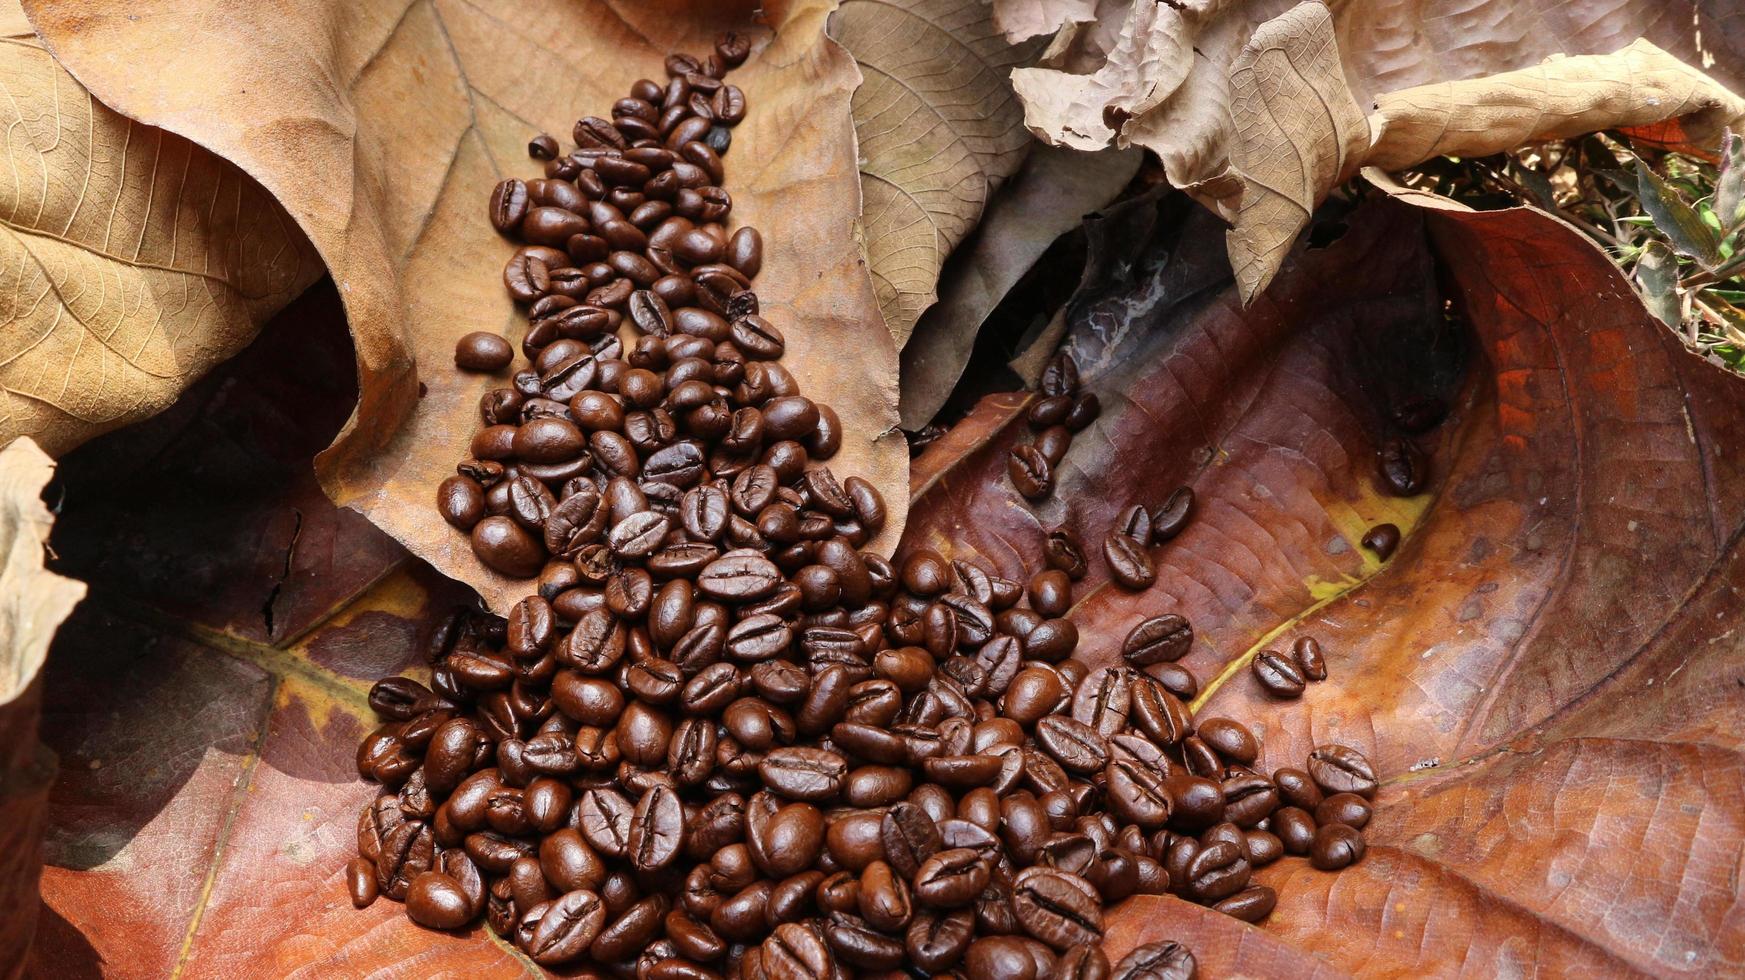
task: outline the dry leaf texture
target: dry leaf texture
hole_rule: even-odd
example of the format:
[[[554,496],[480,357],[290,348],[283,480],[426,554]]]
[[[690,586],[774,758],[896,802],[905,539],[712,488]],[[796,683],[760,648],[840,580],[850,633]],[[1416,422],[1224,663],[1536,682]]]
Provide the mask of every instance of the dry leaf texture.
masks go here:
[[[849,101],[860,76],[852,58],[825,36],[826,0],[768,5],[773,33],[751,23],[754,4],[589,2],[476,3],[469,0],[339,2],[264,5],[223,0],[67,3],[32,0],[28,8],[56,55],[112,106],[208,145],[259,178],[305,228],[341,287],[356,342],[360,388],[357,412],[317,465],[331,497],[360,511],[441,570],[474,586],[498,608],[524,594],[527,585],[487,571],[433,509],[433,489],[465,455],[481,394],[504,379],[457,373],[448,362],[456,338],[474,329],[522,330],[498,277],[511,245],[490,232],[483,205],[500,177],[538,172],[525,153],[528,137],[544,130],[565,139],[578,116],[603,112],[639,77],[662,77],[662,58],[673,50],[704,52],[721,29],[750,30],[757,52],[735,75],[752,108],[726,159],[737,220],[763,231],[767,257],[756,287],[763,307],[788,337],[786,367],[840,413],[846,436],[833,470],[870,479],[893,503],[901,500],[908,460],[897,426],[896,356],[853,232],[861,208]],[[903,509],[895,506],[879,547],[888,550],[901,532]]]
[[[1020,167],[1031,141],[1022,124],[1022,112],[1007,82],[1007,72],[1039,51],[1040,44],[1009,44],[994,27],[987,4],[949,0],[844,0],[831,19],[831,35],[859,61],[864,80],[853,96],[853,112],[861,159],[865,245],[884,320],[901,349],[924,311],[933,301],[942,263],[979,222],[990,197]]]
[[[181,137],[129,120],[99,103],[45,51],[14,0],[0,3],[0,124],[8,178],[0,182],[0,444],[26,434],[55,456],[101,433],[148,416],[167,406],[188,384],[248,343],[263,322],[321,275],[320,264],[301,233],[280,207],[244,172]]]

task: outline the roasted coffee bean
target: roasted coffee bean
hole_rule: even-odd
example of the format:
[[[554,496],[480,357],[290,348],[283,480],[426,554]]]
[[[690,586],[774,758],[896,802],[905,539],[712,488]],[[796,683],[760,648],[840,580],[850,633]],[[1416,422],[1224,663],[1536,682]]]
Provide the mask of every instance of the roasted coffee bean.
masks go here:
[[[962,958],[975,936],[975,919],[969,911],[960,910],[948,913],[922,912],[917,915],[905,931],[904,944],[910,960],[918,967],[936,975],[956,965]]]
[[[1193,631],[1190,623],[1184,617],[1174,614],[1164,614],[1143,620],[1128,633],[1123,643],[1122,654],[1128,663],[1141,667],[1178,660],[1188,652],[1193,642]]]
[[[1308,771],[1315,784],[1326,794],[1351,793],[1367,799],[1373,799],[1379,785],[1369,760],[1357,750],[1341,745],[1329,744],[1316,747],[1308,757]]]
[[[1272,650],[1263,650],[1256,654],[1251,662],[1251,672],[1264,692],[1272,698],[1283,700],[1299,698],[1305,690],[1305,679],[1299,666],[1289,657]]]
[[[983,855],[974,849],[961,847],[937,852],[922,862],[914,876],[916,898],[924,905],[931,908],[947,909],[965,907],[982,894],[989,881],[990,869]]]
[[[834,911],[825,922],[824,933],[830,948],[840,960],[852,966],[867,970],[892,970],[901,964],[904,951],[902,942],[878,931],[861,917]]]
[[[1318,682],[1327,678],[1327,672],[1325,662],[1318,642],[1313,637],[1303,636],[1293,642],[1291,650],[1292,658],[1306,680]]]
[[[1251,873],[1245,847],[1226,841],[1218,841],[1201,849],[1188,864],[1183,885],[1186,895],[1206,905],[1225,898],[1247,886]]]
[[[1370,528],[1364,535],[1361,542],[1364,547],[1372,551],[1380,562],[1387,562],[1400,543],[1401,535],[1399,528],[1391,523],[1383,523]]]
[[[1156,569],[1144,543],[1133,537],[1119,532],[1109,534],[1104,541],[1104,557],[1112,580],[1121,587],[1133,591],[1148,589],[1156,580]]]
[[[508,341],[498,334],[481,331],[474,331],[463,336],[456,342],[455,363],[458,368],[469,371],[490,373],[500,371],[509,365],[513,359],[513,350]]]
[[[1044,455],[1032,445],[1022,445],[1011,450],[1007,462],[1007,473],[1015,489],[1027,499],[1034,501],[1044,498],[1052,492],[1054,483],[1052,465]]]
[[[1018,884],[1013,890],[1012,906],[1019,924],[1025,932],[1058,951],[1064,951],[1075,946],[1100,944],[1102,927],[1101,903],[1093,888],[1081,878],[1061,872],[1043,871]]]
[[[1364,829],[1373,813],[1369,801],[1353,793],[1341,792],[1327,797],[1318,804],[1314,811],[1315,823],[1320,826],[1336,823],[1344,824],[1358,830]]]
[[[758,765],[758,774],[772,791],[789,799],[814,802],[831,800],[839,793],[847,771],[846,762],[840,754],[823,749],[796,747],[774,749]]]
[[[1362,835],[1359,831],[1344,823],[1333,823],[1320,826],[1316,831],[1309,852],[1311,864],[1317,869],[1325,871],[1335,871],[1360,861],[1364,855],[1366,848]]]
[[[579,890],[569,892],[543,906],[536,906],[535,910],[541,910],[523,948],[534,961],[544,966],[555,966],[575,960],[584,954],[603,927],[608,913],[599,895],[591,891]],[[530,910],[524,916],[523,929],[535,911]]]
[[[1115,964],[1111,977],[1115,980],[1194,980],[1198,969],[1195,958],[1187,948],[1174,941],[1160,941],[1139,946]]]
[[[1052,715],[1039,720],[1035,728],[1035,738],[1066,770],[1083,775],[1101,770],[1108,763],[1108,751],[1105,738],[1088,725],[1064,715]]]
[[[632,814],[626,844],[627,856],[638,871],[647,872],[665,867],[678,855],[684,831],[684,815],[677,794],[667,786],[657,785],[643,793]]]
[[[1259,757],[1259,743],[1248,728],[1233,720],[1221,718],[1205,718],[1198,722],[1197,731],[1198,737],[1226,760],[1244,766],[1252,765]]]
[[[1158,509],[1152,512],[1151,543],[1161,544],[1174,538],[1187,526],[1193,514],[1195,499],[1194,491],[1189,486],[1175,488]]]
[[[941,850],[943,844],[936,822],[924,809],[914,803],[904,802],[892,806],[882,817],[880,825],[880,838],[886,860],[907,879],[914,879],[922,864]]]
[[[1395,439],[1384,445],[1377,454],[1378,468],[1384,490],[1396,496],[1412,496],[1422,492],[1428,479],[1429,462],[1426,456],[1414,443],[1406,439]]]

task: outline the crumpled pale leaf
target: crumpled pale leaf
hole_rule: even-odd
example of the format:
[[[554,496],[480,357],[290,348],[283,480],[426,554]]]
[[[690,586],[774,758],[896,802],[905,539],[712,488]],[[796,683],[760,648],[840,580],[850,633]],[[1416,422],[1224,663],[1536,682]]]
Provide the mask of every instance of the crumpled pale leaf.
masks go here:
[[[1151,110],[1183,82],[1193,64],[1191,40],[1183,13],[1168,4],[1135,4],[1103,66],[1090,75],[1077,75],[1046,68],[1017,68],[1011,72],[1012,87],[1024,104],[1026,126],[1056,135],[1055,144],[1092,151],[1108,145],[1115,132],[1110,123]]]
[[[586,5],[544,0],[495,9],[460,0],[381,0],[264,4],[227,0],[30,0],[26,7],[56,56],[111,106],[210,146],[260,179],[307,231],[340,285],[356,343],[360,388],[357,411],[316,467],[330,496],[360,511],[443,572],[475,586],[495,608],[522,597],[528,585],[488,572],[432,507],[432,489],[466,456],[481,393],[505,379],[457,372],[451,362],[454,341],[472,329],[500,330],[517,339],[525,325],[503,291],[499,272],[513,249],[487,223],[484,202],[500,177],[540,172],[525,150],[528,137],[545,130],[565,143],[578,116],[602,113],[639,77],[663,78],[662,59],[672,51],[706,52],[718,32],[731,27],[754,35],[757,51],[733,76],[751,105],[725,160],[736,221],[761,228],[767,253],[756,288],[766,312],[787,335],[786,367],[841,415],[846,439],[832,469],[872,480],[890,503],[890,522],[875,547],[888,549],[901,533],[907,453],[897,423],[896,356],[855,236],[861,200],[849,101],[861,75],[849,55],[824,35],[830,0],[763,4],[775,33],[754,25],[755,3],[615,2]]]
[[[1370,125],[1344,82],[1327,9],[1310,1],[1262,25],[1231,65],[1231,112],[1236,128],[1230,151],[1232,171],[1244,184],[1240,206],[1226,243],[1242,300],[1249,303],[1271,279],[1300,231],[1330,189],[1357,173],[1370,141]]]
[[[320,261],[289,217],[247,174],[182,138],[130,120],[99,104],[42,48],[15,0],[0,0],[0,103],[1,153],[11,176],[0,189],[0,414],[0,444],[26,434],[55,456],[103,432],[150,415],[167,406],[187,385],[246,344],[262,323],[321,275]]]
[[[1098,0],[993,0],[991,4],[993,24],[1013,44],[1035,37],[1054,34],[1064,28],[1094,20],[1097,13]]]
[[[52,756],[38,744],[41,687],[39,677],[54,633],[85,595],[85,585],[44,569],[45,547],[54,518],[40,499],[55,470],[52,460],[28,437],[21,437],[0,448],[0,906],[10,911],[0,925],[0,960],[9,974],[21,965],[31,944],[40,904],[37,893],[48,786],[53,774]]]
[[[969,244],[946,265],[940,288],[941,300],[924,313],[900,358],[900,412],[903,428],[915,431],[931,420],[947,400],[967,364],[983,322],[1014,285],[1059,236],[1078,226],[1083,216],[1108,204],[1130,181],[1142,163],[1139,150],[1105,150],[1092,153],[1040,145],[1031,151],[1024,166],[993,200]]]
[[[1328,121],[1349,116],[1348,103],[1377,103],[1370,122],[1377,146],[1314,182],[1305,201],[1310,209],[1333,187],[1325,179],[1370,164],[1396,169],[1439,154],[1477,155],[1498,152],[1526,141],[1621,127],[1666,146],[1712,145],[1725,124],[1741,117],[1741,102],[1699,68],[1714,68],[1722,80],[1737,78],[1738,51],[1718,68],[1713,44],[1745,46],[1745,40],[1727,32],[1718,4],[1627,0],[1595,16],[1583,4],[1482,0],[1457,12],[1423,10],[1425,0],[1337,0],[1329,4],[1336,71],[1322,71],[1323,90],[1300,102],[1267,106],[1236,91],[1238,54],[1264,29],[1287,58],[1326,60],[1320,18],[1314,35],[1294,33],[1310,19],[1284,25],[1284,5],[1272,0],[1232,0],[1181,5],[1179,44],[1194,49],[1193,69],[1168,93],[1129,82],[1115,94],[1098,83],[1123,79],[1112,53],[1133,42],[1126,35],[1089,75],[1038,69],[1014,77],[1032,131],[1047,142],[1082,147],[1109,143],[1144,146],[1157,153],[1171,182],[1237,225],[1232,255],[1248,295],[1271,278],[1280,241],[1288,242],[1303,227],[1305,208],[1280,206],[1279,173],[1242,174],[1234,159],[1255,146],[1350,144],[1353,126]],[[1123,16],[1127,32],[1154,4],[1139,0]],[[1122,100],[1152,103],[1151,110],[1122,119]],[[1268,206],[1243,209],[1256,192]],[[1290,172],[1307,173],[1311,168],[1286,164]]]
[[[844,0],[830,20],[830,33],[860,63],[862,78],[852,102],[861,163],[865,247],[883,317],[899,348],[907,342],[920,315],[936,301],[936,285],[945,259],[977,225],[990,198],[1019,167],[1032,143],[1022,125],[1022,111],[1005,78],[1009,70],[1033,56],[1041,44],[1009,44],[994,27],[987,4],[954,0]]]

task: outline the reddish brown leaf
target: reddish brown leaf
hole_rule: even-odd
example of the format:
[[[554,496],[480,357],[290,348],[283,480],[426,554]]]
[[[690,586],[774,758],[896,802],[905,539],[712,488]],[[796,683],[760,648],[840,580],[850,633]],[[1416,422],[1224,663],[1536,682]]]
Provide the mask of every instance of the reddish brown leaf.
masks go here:
[[[1155,505],[1178,482],[1196,488],[1199,517],[1158,555],[1159,585],[1137,597],[1108,586],[1094,567],[1075,609],[1087,662],[1108,662],[1134,620],[1168,610],[1188,615],[1200,636],[1186,662],[1204,681],[1200,712],[1252,720],[1265,735],[1264,767],[1298,764],[1312,744],[1342,740],[1368,753],[1386,779],[1365,862],[1335,877],[1288,859],[1261,875],[1282,894],[1266,928],[1346,971],[1393,975],[1556,971],[1712,975],[1745,963],[1734,871],[1745,848],[1745,775],[1736,723],[1745,703],[1735,637],[1745,490],[1733,447],[1745,430],[1745,388],[1689,354],[1632,300],[1628,285],[1600,251],[1537,212],[1457,213],[1386,204],[1363,207],[1331,247],[1298,252],[1255,308],[1238,309],[1205,227],[1152,239],[1130,275],[1090,289],[1069,312],[1071,347],[1106,408],[1102,420],[1075,440],[1054,499],[1030,508],[998,473],[1005,448],[1026,435],[1016,398],[991,398],[916,462],[912,540],[984,557],[1010,575],[1034,570],[1042,533],[1063,524],[1096,541],[1124,505]],[[1376,493],[1372,455],[1399,397],[1438,392],[1451,396],[1451,419],[1423,441],[1435,468],[1426,493],[1403,501]],[[1254,651],[1308,634],[1322,641],[1333,677],[1293,703],[1270,702],[1245,669]],[[1097,227],[1105,262],[1150,239],[1149,215],[1126,212]],[[1407,540],[1385,567],[1356,546],[1365,528],[1386,519],[1402,526]],[[1134,938],[1165,938],[1190,926],[1158,920]],[[1444,298],[1459,319],[1441,326]]]

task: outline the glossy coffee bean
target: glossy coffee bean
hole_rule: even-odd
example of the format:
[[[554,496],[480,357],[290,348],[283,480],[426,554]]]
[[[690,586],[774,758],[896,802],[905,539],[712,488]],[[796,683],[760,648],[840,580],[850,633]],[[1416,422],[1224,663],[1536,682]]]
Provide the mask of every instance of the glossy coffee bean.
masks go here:
[[[513,361],[513,349],[507,340],[500,335],[482,331],[474,331],[463,336],[457,341],[455,353],[455,365],[462,370],[489,373],[501,371]]]

